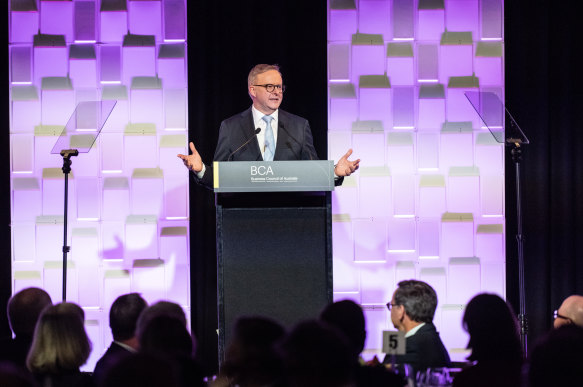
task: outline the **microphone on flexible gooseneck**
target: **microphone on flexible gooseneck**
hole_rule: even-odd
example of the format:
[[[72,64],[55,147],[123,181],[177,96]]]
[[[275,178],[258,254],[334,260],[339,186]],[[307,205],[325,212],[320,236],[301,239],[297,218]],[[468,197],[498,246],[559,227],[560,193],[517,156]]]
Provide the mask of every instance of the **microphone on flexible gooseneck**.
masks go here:
[[[261,129],[262,128],[258,128],[254,130],[254,135],[251,137],[240,146],[234,151],[231,153],[227,159],[227,161],[231,161],[231,157],[235,155],[238,151],[248,144],[260,133]]]
[[[300,145],[300,149],[302,146],[302,144],[287,130],[283,124],[280,124],[280,128],[283,129],[290,138],[299,145]],[[288,141],[287,140],[286,144],[289,149],[293,152],[296,159],[300,160],[301,159],[293,149],[290,142]],[[310,154],[310,160],[312,160],[312,156]]]

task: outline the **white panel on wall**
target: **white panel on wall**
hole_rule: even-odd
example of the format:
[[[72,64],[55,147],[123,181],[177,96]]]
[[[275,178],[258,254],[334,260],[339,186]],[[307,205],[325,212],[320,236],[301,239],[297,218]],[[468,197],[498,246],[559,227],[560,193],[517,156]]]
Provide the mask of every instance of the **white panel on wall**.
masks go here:
[[[372,218],[385,217],[389,216],[392,212],[391,187],[391,182],[388,169],[381,167],[362,167],[360,172],[359,191],[359,216]]]
[[[332,195],[332,200],[333,214],[346,214],[354,216],[357,216],[358,212],[358,195],[357,178],[350,176],[352,177],[345,177],[344,181],[341,187],[336,187]]]
[[[39,98],[38,87],[30,85],[32,86],[13,86],[11,92],[11,133],[24,132],[30,133],[34,132],[34,128],[41,123],[41,106]]]
[[[394,286],[392,280],[394,277],[394,266],[390,266],[385,263],[360,263],[358,266],[358,271],[360,275],[361,304],[373,304],[384,305],[391,299]]]
[[[356,0],[342,1],[344,0],[330,0],[329,24],[328,34],[329,36],[329,40],[338,41],[348,41],[351,39],[351,35],[358,29],[357,22]]]
[[[353,230],[355,243],[355,261],[384,261],[386,258],[387,244],[386,240],[387,230],[387,224],[385,220],[381,219],[358,219],[353,222],[354,226]]]
[[[351,130],[353,122],[358,119],[358,106],[354,84],[347,83],[338,84],[331,84],[329,88],[330,101],[329,102],[329,136],[332,131],[342,130],[345,131]]]

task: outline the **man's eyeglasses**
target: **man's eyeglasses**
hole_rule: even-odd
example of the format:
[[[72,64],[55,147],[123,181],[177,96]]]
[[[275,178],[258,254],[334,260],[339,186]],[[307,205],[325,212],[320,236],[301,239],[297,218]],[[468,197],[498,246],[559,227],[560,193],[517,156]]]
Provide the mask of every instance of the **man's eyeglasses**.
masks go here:
[[[572,322],[571,318],[564,316],[558,313],[558,310],[554,310],[553,314],[553,318],[555,319],[559,318],[567,320],[570,322]]]
[[[275,91],[277,89],[278,92],[284,92],[287,86],[279,84],[278,85],[270,84],[263,84],[261,85],[252,85],[255,86],[263,87],[267,90],[266,91],[271,93]]]
[[[386,304],[387,307],[390,312],[391,310],[394,306],[399,306],[399,304],[394,304],[390,302]]]

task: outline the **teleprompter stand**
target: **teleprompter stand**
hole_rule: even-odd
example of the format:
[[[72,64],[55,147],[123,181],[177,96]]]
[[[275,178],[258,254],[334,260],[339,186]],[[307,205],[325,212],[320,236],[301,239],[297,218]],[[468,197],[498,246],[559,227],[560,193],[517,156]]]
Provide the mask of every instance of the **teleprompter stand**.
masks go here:
[[[64,176],[64,214],[63,241],[62,252],[63,256],[62,267],[62,302],[66,301],[67,295],[67,256],[70,250],[68,243],[68,178],[71,171],[72,157],[76,157],[81,153],[87,153],[91,149],[115,105],[117,101],[109,100],[107,101],[85,101],[78,104],[52,149],[51,154],[61,154],[63,161],[62,169]]]
[[[526,357],[527,353],[527,346],[528,324],[526,313],[525,298],[524,263],[524,240],[522,222],[522,204],[521,173],[522,151],[525,145],[529,144],[529,140],[496,94],[492,92],[466,92],[465,94],[485,125],[489,130],[498,143],[503,143],[511,149],[510,151],[515,168],[517,225],[516,237],[517,243],[517,251],[519,282],[519,310],[518,319],[520,327],[520,335],[523,352]]]
[[[62,170],[64,174],[64,213],[63,244],[62,251],[63,255],[62,266],[62,273],[63,277],[62,286],[62,300],[66,302],[67,265],[67,255],[70,250],[70,246],[67,245],[67,236],[68,204],[68,177],[71,170],[71,166],[72,162],[71,157],[78,156],[79,152],[77,149],[69,149],[59,152],[63,159],[63,165]]]

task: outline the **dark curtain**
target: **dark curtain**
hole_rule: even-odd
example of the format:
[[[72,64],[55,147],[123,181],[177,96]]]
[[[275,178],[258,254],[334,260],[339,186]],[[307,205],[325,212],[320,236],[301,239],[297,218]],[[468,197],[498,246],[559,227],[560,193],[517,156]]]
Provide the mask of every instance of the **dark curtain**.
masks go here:
[[[326,59],[327,29],[326,2],[309,0],[294,1],[274,0],[255,0],[236,2],[208,1],[188,2],[189,121],[189,137],[207,163],[211,161],[217,141],[219,124],[222,120],[251,106],[251,101],[247,93],[247,76],[251,68],[258,63],[279,64],[287,87],[281,108],[308,119],[312,128],[315,146],[320,158],[326,158],[327,144],[327,80]],[[217,372],[217,326],[215,219],[214,197],[212,193],[192,183],[190,188],[192,327],[198,339],[198,355],[210,372]]]
[[[563,299],[572,294],[583,294],[583,251],[580,240],[583,230],[583,125],[581,113],[583,98],[581,61],[576,59],[582,47],[580,17],[568,3],[535,1],[506,1],[505,10],[506,105],[532,143],[524,147],[522,167],[523,206],[526,313],[529,323],[529,350],[537,339],[552,327],[552,311],[560,306]],[[515,174],[513,165],[507,152],[506,186],[507,242],[507,295],[517,313],[519,308],[516,238]]]

